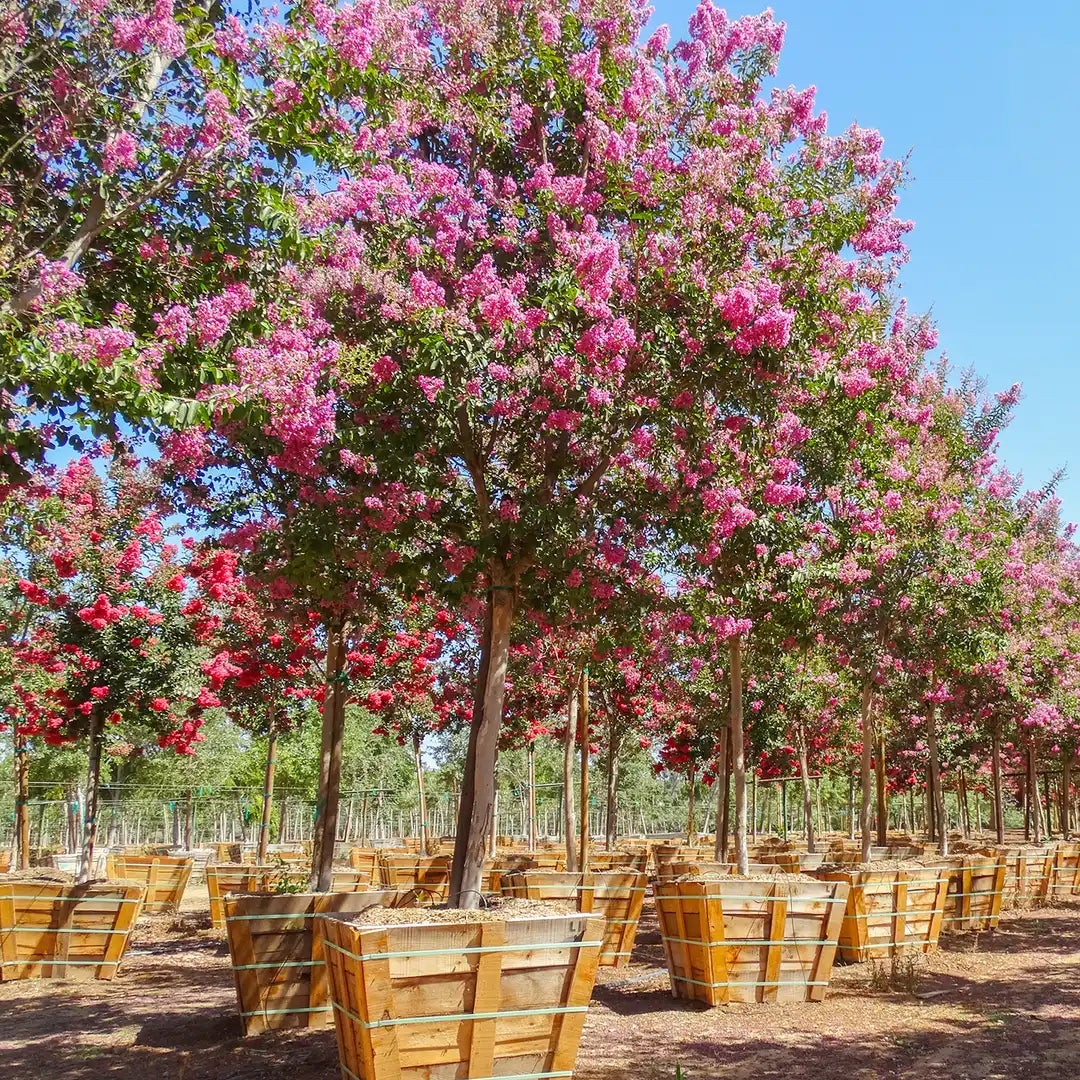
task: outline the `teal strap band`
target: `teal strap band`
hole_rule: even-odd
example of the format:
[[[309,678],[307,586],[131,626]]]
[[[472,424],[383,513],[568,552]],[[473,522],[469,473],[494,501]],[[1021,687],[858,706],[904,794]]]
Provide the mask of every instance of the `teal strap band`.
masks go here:
[[[823,897],[802,895],[794,896],[746,896],[723,893],[707,893],[698,895],[689,894],[661,895],[656,896],[657,902],[676,900],[710,901],[714,900],[727,901],[731,900],[740,901],[755,901],[763,903],[771,903],[779,901],[790,902],[846,904],[848,897]]]
[[[755,981],[753,982],[733,981],[709,982],[697,980],[680,976],[674,976],[674,981],[688,983],[695,985],[712,988],[727,987],[752,987],[811,986],[827,986],[829,981],[794,980]]]
[[[758,946],[771,945],[785,947],[791,945],[825,945],[836,944],[835,940],[827,939],[732,939],[728,938],[712,942],[708,942],[695,939],[686,939],[674,937],[664,937],[662,941],[682,944],[702,946],[706,948],[729,947]]]
[[[29,958],[31,959],[3,961],[2,967],[27,966],[91,966],[95,967],[106,966],[116,966],[121,962],[117,960],[77,960],[53,958]]]
[[[550,1071],[525,1074],[502,1075],[498,1077],[475,1078],[475,1080],[555,1080],[555,1078],[570,1078],[573,1074],[569,1071]],[[350,1080],[364,1080],[360,1077],[345,1066],[341,1065],[342,1070]]]
[[[300,961],[262,962],[258,963],[238,965],[232,965],[232,970],[236,971],[268,969],[301,968],[309,968],[315,966],[322,966],[326,963],[323,961],[308,960]]]
[[[132,899],[88,896],[76,897],[53,896],[47,893],[40,893],[29,895],[15,894],[8,899],[27,901],[54,900],[67,904],[77,905],[112,906],[122,904],[141,904],[145,901],[140,897]]]
[[[890,918],[896,916],[904,916],[909,919],[917,919],[924,916],[931,916],[937,914],[943,914],[944,909],[922,909],[903,911],[884,911],[878,912],[845,914],[845,919],[864,920],[883,918]]]
[[[360,962],[376,960],[406,958],[422,956],[451,956],[550,950],[559,950],[589,948],[599,949],[602,945],[601,940],[548,943],[528,943],[479,947],[464,947],[456,949],[422,950],[412,950],[378,953],[358,954],[344,948],[331,941],[323,939],[323,945],[327,948]]]
[[[444,1015],[386,1018],[374,1021],[365,1021],[337,1002],[333,1002],[333,1008],[367,1030],[386,1027],[445,1022],[467,1022],[487,1020],[496,1020],[519,1017],[584,1013],[588,1011],[588,1006],[562,1006],[546,1008],[487,1012],[448,1014]]]
[[[262,1009],[250,1012],[244,1012],[242,1011],[238,1014],[243,1017],[291,1014],[329,1012],[329,1006],[322,1007],[305,1007],[277,1009]]]
[[[14,933],[32,931],[36,933],[67,934],[129,935],[132,929],[66,928],[34,927],[22,924],[12,927],[0,927],[0,933]]]

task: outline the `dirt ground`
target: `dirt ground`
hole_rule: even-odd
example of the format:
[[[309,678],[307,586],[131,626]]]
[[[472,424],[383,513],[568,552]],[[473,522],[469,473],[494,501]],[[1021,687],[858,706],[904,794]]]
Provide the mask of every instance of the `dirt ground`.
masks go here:
[[[940,950],[888,986],[887,973],[867,965],[837,966],[824,1004],[737,1005],[711,1010],[671,999],[656,922],[649,901],[629,968],[602,969],[587,1021],[575,1076],[580,1080],[674,1080],[677,1064],[686,1080],[938,1080],[1048,1080],[1080,1077],[1080,904],[1007,914],[995,934],[949,936]],[[207,929],[205,887],[193,885],[184,901],[184,917],[145,917],[115,981],[75,984],[45,981],[0,984],[0,1077],[18,1080],[244,1080],[337,1080],[333,1029],[239,1037],[232,977],[224,938]]]

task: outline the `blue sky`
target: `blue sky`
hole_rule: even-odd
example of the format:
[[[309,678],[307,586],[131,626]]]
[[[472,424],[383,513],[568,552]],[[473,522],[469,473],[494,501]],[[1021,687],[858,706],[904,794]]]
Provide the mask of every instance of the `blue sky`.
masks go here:
[[[990,1],[951,4],[926,0],[774,0],[773,11],[789,28],[777,78],[780,85],[816,86],[818,107],[828,111],[831,131],[842,131],[852,121],[882,131],[890,157],[910,156],[911,179],[899,213],[917,223],[910,237],[911,259],[903,274],[903,290],[913,311],[932,310],[944,348],[956,368],[974,367],[994,391],[1021,382],[1025,395],[1002,442],[1002,459],[1032,487],[1041,486],[1059,465],[1070,469],[1059,490],[1067,520],[1080,520],[1080,452],[1073,418],[1080,402],[1080,377],[1076,365],[1080,277],[1080,146],[1074,131],[1080,99],[1080,0],[1056,0],[1024,6]],[[657,0],[653,24],[667,23],[680,38],[696,2]],[[729,15],[756,13],[767,5],[726,5]]]

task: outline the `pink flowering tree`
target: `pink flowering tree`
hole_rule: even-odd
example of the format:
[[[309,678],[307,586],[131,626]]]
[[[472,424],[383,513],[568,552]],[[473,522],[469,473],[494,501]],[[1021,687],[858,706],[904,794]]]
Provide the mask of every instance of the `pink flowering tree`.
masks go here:
[[[9,105],[0,117],[0,328],[3,436],[0,475],[24,479],[24,465],[52,443],[82,439],[85,426],[111,433],[117,411],[129,420],[182,425],[206,413],[198,398],[203,384],[218,382],[230,324],[252,318],[260,280],[273,279],[280,259],[295,248],[295,236],[280,198],[281,185],[310,134],[290,116],[305,96],[306,80],[292,81],[281,68],[279,57],[287,33],[275,7],[255,5],[239,16],[232,7],[185,0],[63,0],[53,3],[5,4],[0,21],[0,89]]]
[[[886,283],[906,225],[893,216],[898,168],[881,160],[879,136],[858,129],[830,138],[808,92],[761,93],[762,80],[774,69],[784,30],[767,16],[732,22],[706,3],[693,16],[688,40],[671,44],[666,30],[638,41],[647,12],[632,5],[593,11],[540,2],[480,16],[425,3],[421,20],[390,9],[376,15],[359,44],[346,9],[294,13],[296,40],[318,39],[321,48],[298,47],[285,67],[290,78],[318,62],[334,72],[319,107],[342,121],[314,154],[327,173],[318,193],[297,198],[300,225],[317,240],[317,255],[287,280],[299,303],[275,310],[263,343],[304,338],[290,377],[238,383],[232,398],[305,442],[291,447],[325,470],[360,467],[400,487],[406,513],[422,512],[431,535],[415,566],[458,591],[476,581],[489,595],[452,887],[454,900],[477,891],[493,795],[492,783],[511,632],[537,581],[556,582],[574,572],[573,552],[597,515],[640,517],[650,508],[665,523],[689,469],[672,478],[669,457],[682,431],[704,437],[727,417],[742,413],[788,363],[793,341],[805,357],[830,320],[837,341],[857,337],[876,292]],[[771,496],[788,498],[790,479],[778,465]],[[729,485],[717,485],[717,513]],[[853,259],[835,255],[849,243]]]

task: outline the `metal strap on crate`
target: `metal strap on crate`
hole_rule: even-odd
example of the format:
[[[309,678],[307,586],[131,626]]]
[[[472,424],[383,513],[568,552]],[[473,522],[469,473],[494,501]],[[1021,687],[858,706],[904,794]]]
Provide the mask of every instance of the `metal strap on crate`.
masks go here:
[[[275,1015],[294,1014],[306,1014],[324,1012],[330,1011],[330,1006],[322,1006],[318,1007],[304,1007],[273,1009],[263,1009],[247,1012],[240,1012],[239,1015],[243,1017]]]
[[[92,966],[96,967],[105,966],[116,966],[121,962],[117,960],[76,960],[61,958],[43,957],[45,958],[29,958],[2,962],[2,967],[23,966]]]
[[[559,950],[579,948],[600,948],[603,940],[580,940],[571,942],[506,944],[494,946],[484,946],[429,950],[424,949],[361,954],[355,953],[340,946],[329,940],[323,939],[324,947],[361,962],[375,960],[405,958],[420,956],[455,956],[459,955],[501,953],[546,950]]]
[[[915,919],[928,915],[943,914],[945,909],[909,909],[904,911],[878,911],[867,913],[859,913],[845,914],[845,918],[858,919],[890,918],[896,916],[904,916],[909,919]]]
[[[755,901],[763,903],[769,903],[779,901],[794,901],[798,903],[822,903],[847,904],[847,897],[810,896],[806,895],[787,896],[783,895],[776,896],[762,895],[750,896],[736,895],[719,892],[711,893],[693,894],[660,895],[656,897],[657,902],[673,900],[691,900],[695,901],[718,900]]]
[[[17,925],[13,927],[0,927],[0,933],[21,933],[25,932],[63,934],[82,934],[127,935],[131,933],[131,929],[95,928],[91,927],[83,928],[62,928],[40,927],[25,925]]]
[[[778,946],[785,947],[791,945],[824,945],[837,944],[831,939],[754,939],[726,938],[712,942],[674,937],[664,937],[663,941],[675,943],[700,946],[706,948],[713,948],[725,946]]]
[[[326,961],[306,960],[296,961],[264,962],[248,964],[232,965],[232,970],[236,971],[266,969],[277,969],[295,967],[302,967],[323,966]]]
[[[584,1013],[588,1011],[588,1006],[557,1006],[534,1009],[508,1010],[502,1011],[386,1018],[372,1021],[366,1021],[335,1001],[332,1007],[367,1030],[385,1027],[444,1022],[461,1022],[505,1019],[519,1017]]]
[[[495,1077],[476,1078],[476,1080],[555,1080],[555,1078],[570,1078],[573,1072],[565,1070],[524,1074],[505,1074]],[[363,1078],[354,1073],[343,1064],[340,1067],[350,1080],[363,1080]]]
[[[748,987],[815,986],[828,986],[828,980],[772,980],[748,982],[739,981],[734,983],[730,980],[718,982],[708,982],[681,976],[674,976],[675,982],[684,982],[689,984],[711,988],[728,987]]]
[[[6,899],[26,901],[59,901],[65,904],[81,905],[85,904],[104,905],[114,906],[120,904],[143,903],[143,898],[127,898],[99,897],[90,895],[78,897],[54,896],[45,892],[30,895],[14,894]]]

